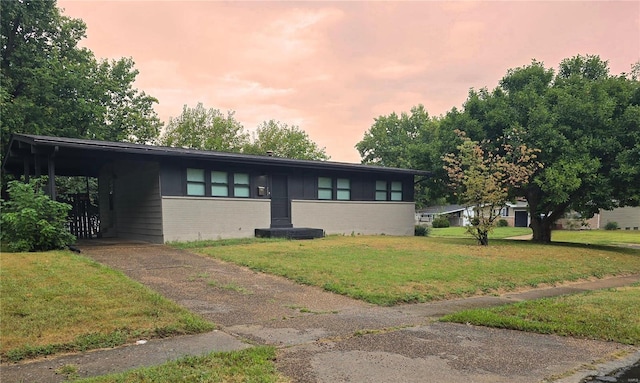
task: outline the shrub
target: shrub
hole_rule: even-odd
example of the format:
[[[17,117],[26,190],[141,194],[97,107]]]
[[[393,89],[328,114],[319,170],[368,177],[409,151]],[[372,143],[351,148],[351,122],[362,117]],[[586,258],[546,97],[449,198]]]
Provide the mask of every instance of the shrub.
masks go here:
[[[414,235],[417,236],[425,236],[425,237],[429,236],[430,232],[429,227],[421,225],[415,225],[414,231]]]
[[[0,222],[2,229],[0,233],[0,239],[10,251],[18,252],[31,251],[44,251],[63,248],[68,244],[75,242],[75,237],[67,230],[66,225],[70,205],[54,201],[43,193],[41,186],[46,180],[46,176],[38,179],[33,179],[28,183],[17,181],[9,181],[7,190],[9,197],[8,201],[0,200],[1,209]]]
[[[617,230],[619,227],[617,222],[613,221],[608,221],[605,226],[605,230]]]
[[[450,226],[449,220],[445,217],[440,216],[435,218],[434,218],[432,222],[432,227],[435,228],[446,228]]]
[[[509,226],[507,221],[504,219],[500,219],[499,221],[498,219],[497,226],[500,227],[507,227]]]

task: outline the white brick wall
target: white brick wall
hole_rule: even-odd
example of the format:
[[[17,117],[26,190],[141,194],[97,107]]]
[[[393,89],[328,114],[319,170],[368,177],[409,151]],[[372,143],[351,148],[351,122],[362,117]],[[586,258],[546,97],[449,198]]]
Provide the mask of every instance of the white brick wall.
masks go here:
[[[255,199],[190,197],[170,197],[164,196],[162,200],[162,211],[164,235],[164,242],[177,241],[191,241],[196,240],[253,237],[255,228],[270,228],[270,200],[266,199],[260,200]]]
[[[373,235],[380,234],[406,236],[414,235],[415,211],[415,204],[411,202],[352,201],[292,200],[292,222],[294,227],[307,227],[324,229],[326,234],[349,234]]]

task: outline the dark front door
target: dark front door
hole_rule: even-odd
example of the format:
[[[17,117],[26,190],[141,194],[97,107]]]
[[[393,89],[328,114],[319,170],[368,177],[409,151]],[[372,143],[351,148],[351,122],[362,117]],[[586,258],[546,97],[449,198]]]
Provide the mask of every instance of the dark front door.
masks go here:
[[[271,228],[292,228],[290,212],[290,202],[288,194],[288,180],[286,175],[273,175],[271,178]]]
[[[528,213],[525,211],[515,211],[515,221],[514,226],[517,227],[527,227],[528,219]]]

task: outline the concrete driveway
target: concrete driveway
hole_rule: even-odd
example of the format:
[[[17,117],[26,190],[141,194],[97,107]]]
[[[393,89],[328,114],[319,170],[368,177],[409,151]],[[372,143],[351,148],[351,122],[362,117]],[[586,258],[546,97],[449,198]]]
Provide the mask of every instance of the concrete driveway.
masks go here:
[[[253,344],[269,344],[279,348],[277,364],[280,371],[294,382],[545,382],[553,381],[576,382],[588,375],[621,363],[631,364],[640,357],[640,349],[615,343],[570,338],[437,322],[438,316],[466,308],[491,306],[521,300],[631,284],[640,280],[640,276],[623,277],[526,292],[423,304],[378,307],[308,286],[299,285],[282,278],[255,272],[245,268],[165,246],[140,243],[93,243],[80,246],[84,254],[125,274],[189,309],[220,325],[220,330],[209,334],[150,341],[145,345],[94,352],[2,367],[2,381],[28,381],[55,382],[64,380],[52,371],[63,364],[77,364],[81,377],[99,375],[144,365],[156,364],[182,355],[243,348]]]

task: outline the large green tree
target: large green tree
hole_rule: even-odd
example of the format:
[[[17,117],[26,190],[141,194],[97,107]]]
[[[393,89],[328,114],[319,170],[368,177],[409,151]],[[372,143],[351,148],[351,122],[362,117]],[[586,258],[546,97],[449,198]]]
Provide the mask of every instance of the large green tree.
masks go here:
[[[432,205],[435,201],[442,202],[446,189],[446,173],[443,168],[442,156],[454,150],[458,141],[453,129],[449,130],[442,130],[439,119],[430,117],[423,105],[418,105],[411,108],[410,113],[403,112],[399,115],[394,112],[389,115],[376,118],[370,128],[364,135],[363,139],[356,144],[356,148],[360,154],[362,163],[383,166],[427,170],[433,172],[433,176],[427,178],[416,184],[416,202],[418,206]]]
[[[85,37],[86,27],[82,20],[69,18],[62,15],[54,0],[24,0],[20,1],[0,1],[0,12],[2,16],[0,44],[1,68],[0,81],[0,125],[3,154],[11,133],[20,133],[135,142],[150,142],[158,136],[161,123],[152,107],[157,100],[134,88],[133,84],[138,73],[131,58],[109,61],[96,59],[89,49],[78,47],[78,42]]]
[[[268,120],[259,125],[253,135],[253,140],[244,147],[243,152],[249,154],[263,155],[269,153],[278,157],[313,160],[327,160],[330,158],[326,153],[324,148],[320,148],[315,142],[311,140],[307,133],[294,125],[290,126],[284,123],[274,120]]]
[[[608,63],[595,56],[577,56],[562,61],[556,73],[535,60],[529,65],[510,70],[493,91],[471,91],[463,112],[446,118],[457,118],[458,127],[474,140],[491,140],[497,144],[502,136],[509,137],[509,132],[515,128],[523,130],[524,134],[518,136],[527,147],[539,149],[537,161],[543,164],[524,187],[511,191],[513,197],[520,196],[528,200],[534,241],[551,242],[551,230],[556,220],[569,211],[579,212],[585,217],[591,217],[600,209],[610,209],[617,206],[636,205],[640,202],[640,116],[640,83],[629,75],[610,76]]]
[[[227,111],[226,114],[217,109],[204,107],[202,103],[198,103],[194,109],[184,105],[182,114],[169,120],[160,139],[161,145],[228,152],[240,152],[249,142],[249,135],[244,132],[244,128],[235,118],[233,111]]]

